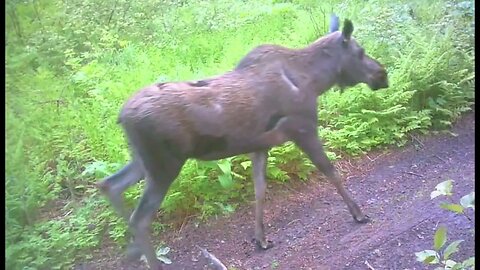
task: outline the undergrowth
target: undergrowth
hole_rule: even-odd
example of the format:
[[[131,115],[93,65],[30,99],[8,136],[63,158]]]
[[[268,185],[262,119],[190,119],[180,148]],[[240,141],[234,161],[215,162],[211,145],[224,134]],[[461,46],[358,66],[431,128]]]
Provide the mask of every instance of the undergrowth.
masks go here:
[[[273,43],[291,47],[304,46],[327,32],[329,13],[334,10],[341,18],[351,18],[355,26],[355,36],[370,54],[384,63],[389,73],[390,88],[374,92],[362,85],[343,91],[333,89],[319,98],[319,132],[332,160],[348,155],[357,155],[378,147],[406,144],[409,133],[446,129],[464,112],[470,110],[474,100],[474,41],[473,2],[446,0],[433,3],[429,1],[375,0],[359,3],[355,1],[331,1],[320,4],[316,1],[301,0],[283,1],[189,1],[183,0],[133,2],[124,0],[20,1],[7,1],[6,90],[6,269],[67,269],[79,260],[87,260],[108,238],[125,245],[126,226],[94,188],[94,183],[123,166],[130,158],[128,147],[116,121],[120,106],[135,90],[154,82],[197,79],[229,71],[251,49],[263,43]],[[242,202],[252,199],[251,163],[246,155],[213,162],[189,161],[167,195],[159,214],[160,218],[180,218],[195,215],[203,219],[233,212]],[[291,177],[306,179],[314,167],[292,143],[269,151],[267,177],[274,181],[288,181]],[[131,208],[135,206],[143,188],[141,183],[127,191],[126,199]],[[160,223],[157,232],[165,227]]]
[[[466,240],[462,239],[456,240],[447,245],[448,238],[447,235],[448,228],[444,225],[440,225],[435,232],[433,242],[433,249],[427,249],[415,253],[417,261],[424,263],[426,265],[437,265],[436,270],[470,270],[475,269],[475,256],[467,258],[460,262],[455,254],[463,249],[458,247]],[[474,213],[475,209],[475,192],[473,191],[461,197],[458,204],[453,199],[453,182],[455,181],[449,179],[442,182],[437,185],[434,191],[432,191],[430,197],[433,199],[440,196],[449,198],[451,203],[445,202],[440,203],[440,207],[456,214],[457,214],[456,219],[466,219],[472,225],[474,225],[474,221],[470,216],[469,209],[470,207]],[[475,232],[471,225],[469,230],[474,238]]]

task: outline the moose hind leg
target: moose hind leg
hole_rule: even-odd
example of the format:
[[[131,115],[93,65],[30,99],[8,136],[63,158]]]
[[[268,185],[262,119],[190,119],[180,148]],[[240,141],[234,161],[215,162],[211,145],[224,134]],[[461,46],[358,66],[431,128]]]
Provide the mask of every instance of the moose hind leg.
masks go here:
[[[155,251],[150,239],[150,229],[152,220],[154,215],[161,203],[166,192],[166,191],[157,185],[154,180],[147,177],[148,181],[147,186],[138,206],[133,213],[129,224],[135,240],[134,244],[129,247],[129,252],[133,252],[131,249],[138,249],[141,253],[145,255],[150,269],[162,269],[160,261],[157,259]]]
[[[129,139],[134,154],[139,160],[143,166],[146,179],[146,186],[142,196],[138,205],[130,217],[129,228],[133,235],[134,241],[129,247],[128,253],[140,253],[144,255],[150,268],[156,270],[162,269],[161,263],[158,259],[150,238],[151,234],[151,223],[171,184],[178,175],[185,161],[170,151],[173,149],[161,136],[150,130],[142,128],[142,126],[134,126],[126,125],[125,130]]]
[[[156,159],[156,164],[152,164],[152,162],[146,162],[145,166],[147,174],[146,184],[146,188],[140,200],[139,204],[131,216],[129,224],[131,230],[134,235],[134,245],[129,247],[130,249],[135,248],[139,249],[144,254],[151,269],[162,269],[161,263],[157,258],[154,248],[150,241],[150,236],[151,222],[164,198],[170,185],[179,173],[184,161],[179,161],[172,158],[171,160],[162,159],[160,160]],[[157,149],[157,151],[161,151],[164,149]]]
[[[266,240],[264,229],[263,217],[264,213],[264,204],[266,193],[266,183],[265,176],[266,168],[267,154],[264,150],[259,152],[254,152],[251,156],[253,171],[253,176],[254,180],[256,205],[255,210],[255,241],[258,246],[263,249],[267,249],[273,246],[271,242]]]
[[[163,190],[155,183],[153,179],[147,178],[148,180],[147,186],[138,206],[133,213],[129,224],[135,240],[134,245],[129,247],[131,249],[136,248],[145,255],[148,263],[151,269],[162,269],[160,261],[157,258],[153,247],[150,241],[150,226],[154,215],[161,203],[165,194],[165,190]],[[130,249],[129,252],[133,252]]]
[[[306,132],[300,135],[295,138],[295,143],[308,155],[312,162],[318,169],[324,173],[330,183],[334,185],[337,191],[342,197],[355,221],[362,223],[368,222],[369,218],[363,214],[360,208],[346,189],[342,183],[342,180],[339,174],[325,153],[323,147],[317,137],[316,133],[311,128],[311,132]]]

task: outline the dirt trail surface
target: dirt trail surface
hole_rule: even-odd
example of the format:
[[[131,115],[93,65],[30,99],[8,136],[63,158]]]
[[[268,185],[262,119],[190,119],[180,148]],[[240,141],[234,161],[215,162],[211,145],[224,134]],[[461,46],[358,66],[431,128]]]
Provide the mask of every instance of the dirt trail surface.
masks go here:
[[[467,212],[472,221],[442,209],[438,205],[447,198],[430,199],[430,194],[437,184],[447,179],[454,180],[454,199],[457,203],[459,198],[474,189],[474,177],[475,117],[473,112],[461,118],[451,131],[458,136],[446,134],[424,137],[417,137],[406,147],[385,152],[371,153],[356,161],[340,162],[336,164],[346,178],[345,184],[365,213],[373,220],[366,224],[355,223],[338,193],[322,176],[313,175],[308,183],[297,181],[286,188],[276,185],[268,191],[265,216],[266,236],[274,243],[274,247],[265,251],[257,250],[252,242],[254,223],[253,204],[244,206],[231,216],[212,220],[205,224],[190,222],[179,232],[173,232],[162,235],[161,239],[155,239],[156,246],[163,240],[172,249],[168,256],[174,263],[164,266],[165,270],[188,269],[208,269],[206,262],[196,245],[206,248],[227,266],[238,269],[428,269],[415,259],[415,252],[433,248],[433,235],[438,225],[448,226],[448,243],[458,239],[465,239],[460,245],[460,252],[453,256],[453,260],[462,260],[474,255],[474,239],[472,233],[474,218],[472,212]],[[123,252],[114,246],[101,252],[101,257],[76,269],[148,269],[143,262],[128,263]]]

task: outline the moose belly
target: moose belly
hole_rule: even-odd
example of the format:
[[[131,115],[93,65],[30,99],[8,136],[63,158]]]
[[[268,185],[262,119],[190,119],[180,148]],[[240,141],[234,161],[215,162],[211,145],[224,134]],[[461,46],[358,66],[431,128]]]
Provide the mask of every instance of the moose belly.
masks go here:
[[[192,148],[193,150],[190,157],[202,160],[214,160],[221,159],[238,155],[267,150],[270,148],[283,142],[280,137],[280,135],[274,132],[267,132],[248,138],[237,138],[217,137],[208,135],[206,136],[200,136],[196,137]]]

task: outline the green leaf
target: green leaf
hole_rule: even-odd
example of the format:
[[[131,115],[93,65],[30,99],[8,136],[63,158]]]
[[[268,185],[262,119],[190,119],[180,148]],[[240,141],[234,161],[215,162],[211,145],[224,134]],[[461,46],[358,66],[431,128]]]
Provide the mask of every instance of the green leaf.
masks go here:
[[[431,192],[431,199],[433,199],[439,196],[444,195],[442,192],[435,190]]]
[[[326,156],[327,154],[328,159],[333,161],[338,159],[338,156],[333,152],[326,151]]]
[[[456,262],[452,260],[447,260],[444,262],[446,267],[451,268],[457,265],[457,262]]]
[[[451,243],[445,248],[444,253],[444,259],[447,260],[448,260],[449,256],[454,253],[458,251],[458,246],[460,243],[464,241],[465,240],[457,240]]]
[[[458,204],[442,203],[441,202],[440,207],[453,212],[458,213],[463,213],[464,209],[462,205]]]
[[[161,255],[162,256],[158,256],[158,259],[164,263],[167,264],[171,264],[172,262],[170,259],[165,256]]]
[[[229,204],[228,204],[224,206],[223,209],[225,212],[232,213],[235,211],[235,207]]]
[[[249,159],[248,161],[241,162],[240,164],[243,168],[244,169],[246,170],[247,168],[251,167],[252,163]]]
[[[210,168],[216,168],[218,163],[217,161],[206,161],[198,160],[200,161],[196,161],[198,165]]]
[[[435,256],[430,256],[426,258],[423,262],[427,264],[434,264],[434,263],[433,261],[438,258]]]
[[[447,240],[447,228],[443,226],[440,226],[435,233],[434,238],[434,249],[438,251],[446,242]]]
[[[453,270],[465,270],[461,263],[457,263],[455,264],[450,268],[448,269]],[[442,270],[446,269],[444,268],[442,268]]]
[[[470,258],[462,262],[462,266],[466,268],[467,267],[473,267],[475,264],[475,257],[470,257]]]
[[[223,174],[218,176],[218,179],[222,187],[228,189],[232,187],[233,187],[233,182],[231,174]]]
[[[438,254],[436,251],[432,250],[422,250],[424,251],[416,252],[415,254],[417,258],[417,261],[422,262],[428,264],[434,264],[439,262],[438,259]]]
[[[166,247],[160,247],[157,251],[157,256],[165,255],[169,253],[170,249],[168,246],[164,246]]]
[[[431,199],[432,199],[438,196],[443,195],[449,196],[452,195],[453,182],[455,182],[452,180],[447,180],[440,183],[435,187],[435,192],[434,190],[431,194]]]
[[[474,191],[464,196],[460,199],[460,203],[463,207],[468,208],[476,209],[474,208],[475,200],[475,193]]]
[[[215,202],[216,205],[222,210],[224,214],[229,214],[234,212],[235,211],[235,207],[233,205],[229,204],[224,204],[219,202]]]
[[[230,174],[231,170],[231,162],[229,160],[225,159],[218,161],[217,164],[221,171],[225,174]]]
[[[231,171],[232,176],[242,179],[246,179],[246,176],[239,174],[233,171]]]

